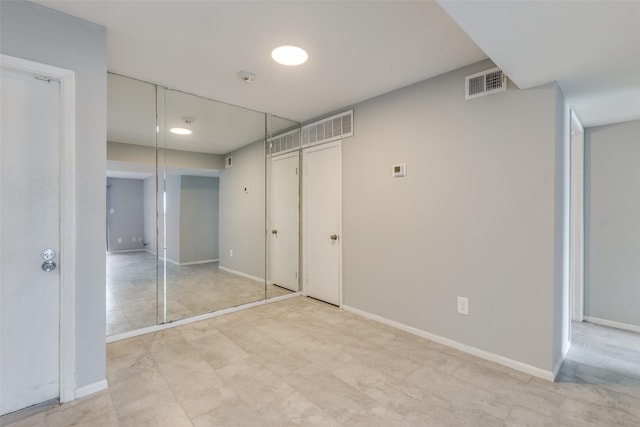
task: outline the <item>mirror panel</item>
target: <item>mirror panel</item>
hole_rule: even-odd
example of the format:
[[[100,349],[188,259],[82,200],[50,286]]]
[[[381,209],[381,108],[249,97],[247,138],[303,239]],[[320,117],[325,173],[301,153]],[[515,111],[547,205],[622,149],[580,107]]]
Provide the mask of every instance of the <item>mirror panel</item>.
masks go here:
[[[269,137],[267,143],[266,161],[267,179],[267,242],[267,270],[268,280],[267,292],[268,298],[281,296],[300,290],[300,229],[299,225],[300,207],[300,158],[299,153],[300,131],[300,123],[274,116],[270,116]]]
[[[166,254],[165,258],[166,284],[166,322],[261,300],[265,298],[265,175],[264,165],[265,114],[173,90],[166,89],[164,95],[164,147],[159,152],[164,168],[166,204]],[[193,131],[188,135],[175,135],[168,130],[177,126]]]
[[[158,317],[157,302],[158,284],[156,222],[156,91],[155,85],[115,74],[108,74],[107,181],[106,241],[107,251],[106,301],[107,305],[107,336],[155,325]]]
[[[276,181],[280,183],[280,163],[266,155],[268,136],[277,136],[299,128],[300,123],[109,73],[108,79],[108,135],[107,240],[108,250],[107,305],[108,317],[107,336],[287,294],[299,290],[298,269],[298,181],[288,180],[288,187],[274,200],[272,170],[276,170]],[[274,208],[281,205],[282,196],[286,198],[288,208],[276,210],[282,232],[289,237],[289,249],[283,251],[271,234]],[[271,274],[274,264],[276,273],[285,269],[289,275],[286,285],[280,278],[272,284]],[[187,128],[193,132],[189,135],[175,135],[168,130],[175,127]],[[297,173],[292,160],[288,160],[289,172]]]

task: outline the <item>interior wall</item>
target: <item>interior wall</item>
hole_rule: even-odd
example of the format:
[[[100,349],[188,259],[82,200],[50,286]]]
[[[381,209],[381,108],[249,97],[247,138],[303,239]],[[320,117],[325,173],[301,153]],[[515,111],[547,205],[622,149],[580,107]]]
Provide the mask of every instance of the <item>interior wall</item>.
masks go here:
[[[263,279],[265,275],[265,150],[263,141],[259,141],[228,154],[232,157],[233,166],[222,170],[220,178],[219,258],[220,267],[239,272],[257,278]]]
[[[143,196],[144,202],[143,206],[144,224],[144,249],[154,254],[157,254],[156,235],[156,217],[157,213],[156,208],[156,176],[146,178],[143,182]]]
[[[640,252],[640,168],[637,163],[640,158],[640,120],[585,129],[585,315],[589,318],[594,318],[640,327],[640,311],[637,306],[640,301],[640,264],[637,259]]]
[[[109,250],[112,252],[131,250],[140,250],[144,248],[144,202],[143,181],[139,179],[107,178],[108,192],[107,208],[106,212],[108,224],[108,240]]]
[[[214,154],[167,149],[158,149],[159,168],[165,167],[163,166],[182,168],[211,169],[219,170],[224,168],[224,156]],[[133,163],[149,164],[156,165],[156,147],[121,143],[110,141],[107,144],[107,159],[109,160]]]
[[[571,131],[570,110],[558,85],[554,84],[556,94],[555,115],[555,149],[555,226],[554,235],[555,239],[554,260],[553,329],[553,352],[552,356],[554,377],[558,372],[570,346],[570,325],[571,321],[570,302],[570,227],[571,179],[570,174],[571,170],[570,135]]]
[[[181,196],[181,176],[177,175],[166,175],[166,255],[167,259],[175,264],[180,264],[180,244],[181,240],[180,236]]]
[[[549,378],[553,369],[556,276],[556,241],[555,237],[558,97],[557,86],[552,84],[523,91],[510,84],[508,91],[468,101],[464,100],[464,76],[493,67],[491,61],[485,61],[366,101],[354,107],[354,136],[343,142],[343,282],[344,304],[537,369]],[[456,309],[456,296],[469,297],[470,316],[459,315]],[[391,177],[392,165],[406,162],[406,178]]]
[[[180,263],[186,263],[217,260],[219,256],[218,249],[219,205],[219,178],[195,176],[186,176],[182,176],[181,185],[180,244],[181,248],[180,255]]]
[[[76,115],[76,145],[75,149],[76,167],[76,260],[75,316],[76,350],[76,387],[80,388],[97,384],[105,379],[105,245],[105,213],[106,190],[105,186],[106,106],[106,29],[98,25],[24,1],[1,1],[0,6],[0,51],[5,54],[75,71]]]

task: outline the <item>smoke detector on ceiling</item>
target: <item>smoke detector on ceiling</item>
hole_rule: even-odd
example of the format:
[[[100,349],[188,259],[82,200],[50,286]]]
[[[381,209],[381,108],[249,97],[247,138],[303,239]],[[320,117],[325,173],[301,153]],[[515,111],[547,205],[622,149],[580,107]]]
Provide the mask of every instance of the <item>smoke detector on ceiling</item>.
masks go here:
[[[255,73],[249,72],[251,71],[241,70],[239,73],[240,78],[246,83],[248,84],[252,83],[255,79]]]

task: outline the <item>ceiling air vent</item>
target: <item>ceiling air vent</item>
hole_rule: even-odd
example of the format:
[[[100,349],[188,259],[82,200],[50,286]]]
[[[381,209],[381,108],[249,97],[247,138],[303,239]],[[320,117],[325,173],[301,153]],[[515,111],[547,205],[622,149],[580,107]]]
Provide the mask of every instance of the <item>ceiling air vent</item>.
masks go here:
[[[316,122],[305,125],[302,129],[302,146],[306,147],[328,142],[348,137],[353,136],[353,109]]]
[[[298,128],[273,137],[268,140],[267,149],[267,155],[271,156],[297,150],[300,148],[300,129]]]
[[[470,75],[465,77],[465,99],[467,100],[507,90],[507,84],[506,77],[500,68],[493,68],[482,72]]]

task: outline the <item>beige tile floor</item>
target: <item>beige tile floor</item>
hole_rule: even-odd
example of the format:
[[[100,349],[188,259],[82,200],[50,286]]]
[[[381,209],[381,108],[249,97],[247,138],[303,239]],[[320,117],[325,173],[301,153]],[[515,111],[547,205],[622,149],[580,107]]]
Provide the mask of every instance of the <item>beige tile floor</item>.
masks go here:
[[[109,390],[32,416],[10,425],[19,426],[294,426],[586,426],[640,426],[640,335],[587,324],[575,324],[574,345],[562,369],[559,382],[551,383],[474,357],[304,297],[298,297],[107,345]]]
[[[106,295],[107,307],[107,336],[130,331],[157,324],[157,309],[163,305],[162,287],[158,290],[156,282],[163,283],[163,274],[158,278],[156,257],[149,253],[140,251],[112,254],[107,255]],[[265,299],[265,287],[263,283],[220,270],[217,262],[183,266],[167,263],[167,321],[173,321]],[[267,297],[284,295],[291,292],[277,286],[268,286]]]

